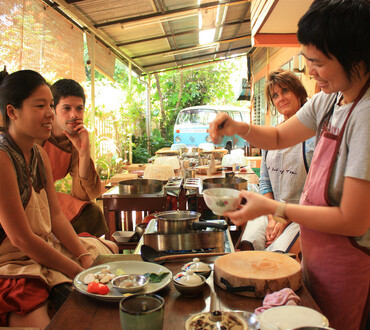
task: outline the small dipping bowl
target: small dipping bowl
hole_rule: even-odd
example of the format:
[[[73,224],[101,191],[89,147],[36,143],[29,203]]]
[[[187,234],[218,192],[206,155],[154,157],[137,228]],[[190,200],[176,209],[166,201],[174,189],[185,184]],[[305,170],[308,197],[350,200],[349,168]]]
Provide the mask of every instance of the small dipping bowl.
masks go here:
[[[209,265],[200,261],[199,258],[194,258],[193,261],[186,264],[182,267],[182,270],[185,272],[190,269],[191,271],[192,269],[195,274],[205,276],[203,277],[208,278],[211,273],[212,269]]]
[[[197,295],[202,292],[206,282],[206,278],[204,276],[200,275],[194,274],[192,270],[187,270],[185,274],[185,272],[181,272],[174,276],[173,278],[173,282],[176,289],[183,295],[188,297],[192,297]]]
[[[204,200],[208,208],[212,210],[215,215],[222,215],[224,212],[233,211],[237,209],[239,197],[239,190],[228,188],[211,188],[203,190],[203,194]]]
[[[149,278],[143,275],[133,274],[129,274],[131,275],[123,275],[116,277],[113,279],[111,281],[112,286],[121,293],[132,293],[137,292],[141,290],[148,284],[149,280]]]

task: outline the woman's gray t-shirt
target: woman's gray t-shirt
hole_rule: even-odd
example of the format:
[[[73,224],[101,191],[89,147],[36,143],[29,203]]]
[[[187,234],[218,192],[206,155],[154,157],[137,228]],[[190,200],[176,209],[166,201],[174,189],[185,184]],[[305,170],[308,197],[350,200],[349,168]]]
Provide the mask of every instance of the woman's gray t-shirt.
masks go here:
[[[331,204],[339,207],[343,191],[344,177],[350,177],[370,181],[370,89],[368,89],[364,96],[358,103],[354,109],[347,123],[329,184],[328,197]],[[318,143],[320,132],[320,125],[334,103],[334,111],[328,126],[329,131],[334,134],[338,134],[353,103],[340,106],[337,104],[341,94],[326,94],[321,92],[316,94],[298,111],[296,115],[299,121],[305,126],[317,132],[316,137],[316,143]],[[366,234],[362,236],[360,245],[370,248],[370,229]]]

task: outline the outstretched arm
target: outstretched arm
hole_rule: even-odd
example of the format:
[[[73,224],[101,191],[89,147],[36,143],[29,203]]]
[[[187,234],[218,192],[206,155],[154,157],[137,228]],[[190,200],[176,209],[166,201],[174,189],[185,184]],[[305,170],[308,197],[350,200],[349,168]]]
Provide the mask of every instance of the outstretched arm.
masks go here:
[[[52,226],[52,231],[54,234],[60,241],[73,255],[77,257],[83,254],[87,253],[87,250],[77,237],[77,235],[72,226],[63,213],[60,208],[54,185],[52,179],[52,172],[50,163],[49,159],[45,150],[40,148],[40,150],[44,163],[47,176],[47,191],[50,211]],[[90,255],[82,257],[80,261],[83,267],[86,268],[90,267],[93,261]]]
[[[312,229],[323,232],[340,235],[357,237],[364,235],[370,226],[370,208],[364,207],[370,199],[370,181],[363,180],[350,177],[346,177],[344,181],[344,187],[341,202],[338,207],[316,206],[311,206],[292,204],[288,204],[285,210],[285,214],[288,219]],[[233,212],[226,212],[224,215],[229,217],[232,222],[239,226],[252,219],[265,214],[274,214],[278,206],[278,202],[254,193],[246,191],[241,191],[240,198],[244,197],[248,202],[238,210]]]
[[[277,149],[282,149],[299,143],[315,135],[315,131],[308,128],[299,121],[296,116],[291,117],[285,122],[277,127],[271,127],[255,125],[251,125],[243,122],[237,122],[224,113],[220,113],[210,125],[209,131],[211,139],[215,143],[225,135],[230,136],[237,134],[255,146],[266,150]]]

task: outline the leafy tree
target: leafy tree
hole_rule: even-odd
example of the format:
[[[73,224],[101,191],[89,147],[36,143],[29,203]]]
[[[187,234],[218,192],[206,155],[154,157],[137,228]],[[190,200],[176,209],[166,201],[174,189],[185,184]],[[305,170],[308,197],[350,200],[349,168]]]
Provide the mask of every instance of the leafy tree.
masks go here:
[[[154,118],[162,129],[162,137],[169,141],[173,141],[173,128],[178,112],[185,107],[210,104],[215,105],[240,105],[240,102],[236,101],[237,96],[234,93],[232,84],[233,74],[241,67],[246,69],[246,57],[219,62],[215,64],[199,68],[180,71],[172,71],[164,72],[159,75],[159,83],[153,86],[152,97],[152,113]],[[161,108],[160,103],[163,102],[164,114],[160,110]],[[162,91],[158,92],[158,84]]]

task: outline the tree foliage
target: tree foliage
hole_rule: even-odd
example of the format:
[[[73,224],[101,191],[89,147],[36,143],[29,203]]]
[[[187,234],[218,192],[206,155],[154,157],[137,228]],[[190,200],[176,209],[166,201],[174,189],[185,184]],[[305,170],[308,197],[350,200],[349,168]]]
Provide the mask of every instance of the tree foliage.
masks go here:
[[[156,86],[153,86],[152,95],[152,114],[156,121],[163,121],[163,129],[165,133],[164,138],[169,141],[173,141],[173,127],[178,113],[181,109],[192,106],[212,104],[213,105],[240,105],[240,102],[236,101],[237,97],[233,89],[232,80],[239,78],[234,78],[233,74],[239,70],[243,76],[241,68],[245,69],[245,78],[246,74],[246,57],[225,61],[219,62],[215,64],[198,68],[181,71],[172,71],[164,72],[159,75],[160,86],[163,98],[163,102],[165,111],[165,118],[160,112],[160,95]]]
[[[155,81],[154,76],[150,77],[151,95],[151,130],[149,138],[145,133],[146,122],[146,87],[149,81],[149,76],[139,77],[133,75],[131,81],[131,94],[129,90],[129,73],[127,67],[118,62],[116,66],[114,82],[108,80],[97,71],[95,77],[97,90],[109,87],[119,91],[118,95],[121,101],[117,107],[107,105],[109,100],[106,93],[96,93],[96,113],[103,119],[114,122],[115,142],[121,153],[120,157],[124,159],[124,154],[127,150],[127,136],[133,135],[133,162],[146,162],[158,149],[171,145],[173,140],[173,128],[179,111],[186,107],[209,104],[216,105],[240,105],[235,94],[233,83],[246,76],[246,57],[219,62],[215,64],[187,70],[177,71],[176,70],[158,73],[158,82]],[[90,67],[86,67],[86,73],[90,78]],[[239,72],[239,76],[235,76],[235,72]]]

